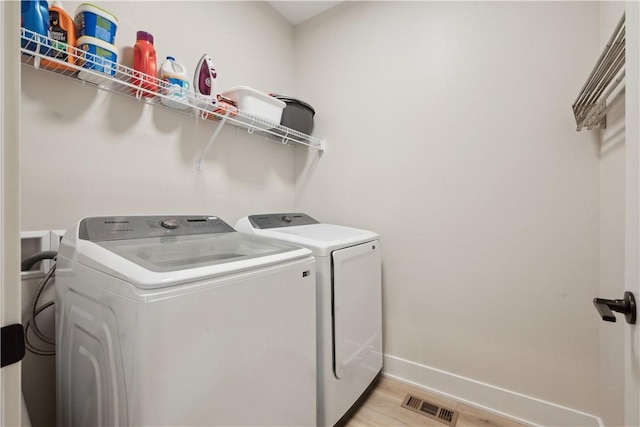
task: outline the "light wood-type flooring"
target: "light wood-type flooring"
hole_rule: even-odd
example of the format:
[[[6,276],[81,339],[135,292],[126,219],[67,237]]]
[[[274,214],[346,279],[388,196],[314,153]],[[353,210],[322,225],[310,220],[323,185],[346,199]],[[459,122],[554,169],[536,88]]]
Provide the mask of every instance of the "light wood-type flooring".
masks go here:
[[[401,406],[404,399],[409,394],[455,411],[459,412],[456,427],[510,427],[515,426],[524,427],[524,425],[496,415],[450,399],[418,389],[404,383],[383,376],[364,402],[344,425],[346,427],[380,427],[403,426],[421,426],[448,427],[444,423],[414,412]]]

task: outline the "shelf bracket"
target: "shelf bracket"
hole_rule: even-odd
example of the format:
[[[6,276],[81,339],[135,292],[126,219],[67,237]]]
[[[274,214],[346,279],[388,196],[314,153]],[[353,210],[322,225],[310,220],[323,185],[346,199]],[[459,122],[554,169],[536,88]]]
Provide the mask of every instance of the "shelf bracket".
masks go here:
[[[198,158],[196,164],[196,169],[201,171],[201,164],[204,158],[209,151],[213,143],[222,129],[231,111],[229,109],[221,119],[217,127],[204,150]]]

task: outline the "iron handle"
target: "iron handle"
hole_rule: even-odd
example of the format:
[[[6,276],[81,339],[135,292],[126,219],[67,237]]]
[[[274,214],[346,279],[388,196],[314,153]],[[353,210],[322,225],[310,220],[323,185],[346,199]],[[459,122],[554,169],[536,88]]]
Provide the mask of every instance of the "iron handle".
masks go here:
[[[636,306],[635,299],[632,293],[628,291],[625,291],[623,299],[610,300],[599,298],[594,298],[593,303],[604,321],[616,322],[616,318],[612,311],[624,314],[626,322],[630,324],[635,324],[636,320]]]

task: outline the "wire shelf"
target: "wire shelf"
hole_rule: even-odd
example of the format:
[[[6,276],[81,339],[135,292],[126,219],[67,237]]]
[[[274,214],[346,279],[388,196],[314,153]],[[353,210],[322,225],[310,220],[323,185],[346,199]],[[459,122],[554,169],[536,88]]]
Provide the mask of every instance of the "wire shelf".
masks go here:
[[[21,27],[21,49],[23,65],[46,71],[84,83],[88,83],[106,91],[132,97],[150,104],[161,106],[193,117],[217,121],[222,125],[229,124],[235,127],[266,138],[279,141],[285,144],[299,144],[321,152],[324,151],[324,139],[311,136],[270,121],[216,100],[170,84],[155,77],[144,74],[123,65],[74,47],[60,44],[49,38]]]

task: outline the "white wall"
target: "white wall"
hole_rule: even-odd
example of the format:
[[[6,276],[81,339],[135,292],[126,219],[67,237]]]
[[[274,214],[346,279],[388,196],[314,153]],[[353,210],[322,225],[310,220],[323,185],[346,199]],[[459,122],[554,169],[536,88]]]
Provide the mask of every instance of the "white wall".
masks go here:
[[[22,94],[22,231],[67,228],[82,216],[114,214],[171,213],[204,213],[217,215],[233,224],[240,217],[254,211],[287,210],[293,208],[294,182],[293,147],[225,128],[204,162],[201,172],[196,171],[195,162],[215,129],[216,123],[196,119],[162,108],[155,108],[135,100],[98,91],[93,87],[53,76],[31,69],[23,69]],[[136,30],[145,30],[153,33],[159,63],[169,54],[186,65],[191,75],[203,53],[209,53],[219,73],[219,90],[243,84],[265,92],[291,93],[294,85],[293,56],[293,28],[265,2],[109,2],[102,5],[120,18],[116,40],[122,63],[130,63]],[[79,2],[64,2],[65,8],[73,14]]]
[[[233,225],[237,219],[250,213],[269,211],[290,211],[294,205],[294,148],[225,127],[198,172],[195,166],[196,158],[204,148],[217,124],[139,102],[134,99],[99,91],[91,86],[23,66],[21,100],[21,227],[23,231],[67,229],[83,216],[121,214],[201,213],[217,215]],[[154,35],[159,64],[168,55],[173,55],[193,73],[202,54],[209,53],[219,74],[218,88],[222,90],[243,84],[265,92],[292,93],[294,85],[293,54],[293,27],[264,2],[111,2],[97,3],[120,18],[116,40],[122,63],[130,66],[136,30],[146,30]],[[24,363],[23,386],[34,426],[48,426],[55,422],[55,376],[53,359],[29,354]],[[25,285],[23,312],[31,302],[34,283]],[[53,319],[44,314],[39,325],[46,330],[53,328]],[[73,14],[79,2],[65,2],[65,9]]]
[[[576,132],[571,106],[599,51],[599,4],[590,2],[347,2],[296,28],[296,71],[299,95],[316,107],[316,131],[328,139],[329,150],[319,162],[299,153],[296,207],[322,220],[374,230],[382,235],[385,354],[593,414],[598,411],[598,319],[591,302],[598,290],[599,152],[597,135]]]

